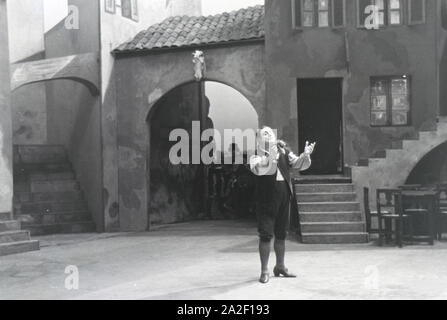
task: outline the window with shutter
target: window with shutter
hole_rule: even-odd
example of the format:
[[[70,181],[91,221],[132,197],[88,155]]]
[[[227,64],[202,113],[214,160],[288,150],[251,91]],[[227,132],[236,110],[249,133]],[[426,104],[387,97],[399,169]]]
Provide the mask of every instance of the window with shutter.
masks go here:
[[[332,3],[332,17],[333,27],[343,27],[345,24],[345,0],[333,0]]]
[[[366,12],[367,7],[371,5],[373,2],[370,0],[357,0],[357,4],[358,20],[358,26],[360,27],[364,27],[365,25],[365,21],[367,20],[368,16],[368,15]]]
[[[396,77],[375,77],[371,78],[371,105],[370,109],[371,119],[371,126],[405,126],[410,124],[411,109],[410,98],[410,78],[407,76],[398,76]]]
[[[293,28],[301,28],[302,26],[302,17],[301,0],[292,0],[292,4]]]
[[[326,27],[332,26],[335,27],[343,27],[345,24],[345,0],[291,0],[292,8],[292,20],[293,28]]]
[[[409,0],[409,8],[408,6],[409,14],[409,23],[410,25],[421,24],[425,23],[426,9],[425,5],[425,0]]]
[[[126,18],[138,21],[138,5],[137,0],[121,0],[121,4],[122,16]]]

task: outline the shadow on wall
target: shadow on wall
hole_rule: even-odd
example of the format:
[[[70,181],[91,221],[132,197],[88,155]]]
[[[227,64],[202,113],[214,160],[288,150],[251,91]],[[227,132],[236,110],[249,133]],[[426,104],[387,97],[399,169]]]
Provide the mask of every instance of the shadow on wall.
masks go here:
[[[411,173],[406,183],[409,184],[435,185],[436,184],[447,181],[447,143],[445,143],[440,146],[434,149],[421,160],[416,166]]]
[[[97,226],[97,231],[103,232],[102,185],[101,139],[100,134],[101,123],[100,114],[100,105],[99,96],[92,96],[88,88],[80,83],[68,80],[55,80],[47,82],[47,128],[48,144],[63,145],[66,149],[79,181],[86,197],[88,207]],[[70,97],[65,96],[67,92],[70,92]]]

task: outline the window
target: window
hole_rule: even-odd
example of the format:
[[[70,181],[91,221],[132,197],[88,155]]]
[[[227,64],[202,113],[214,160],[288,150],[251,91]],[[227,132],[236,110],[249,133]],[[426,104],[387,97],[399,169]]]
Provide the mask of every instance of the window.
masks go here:
[[[410,80],[408,76],[399,76],[397,77],[377,77],[371,79],[371,126],[404,126],[410,124]]]
[[[379,27],[387,25],[399,25],[403,24],[403,0],[357,0],[358,16],[358,25],[361,27],[365,26],[365,22],[376,13],[378,15],[374,19]],[[370,11],[367,8],[371,6],[376,6],[376,12]]]
[[[293,28],[322,27],[328,27],[332,25],[334,27],[342,27],[345,23],[345,0],[292,0],[293,24]]]
[[[121,2],[122,16],[133,20],[138,21],[138,5],[137,1],[139,0],[121,0]]]
[[[425,0],[408,0],[409,4],[408,6],[409,22],[410,25],[421,24],[425,23],[426,9],[425,4]]]
[[[116,13],[116,5],[115,0],[105,0],[105,11],[111,13]]]

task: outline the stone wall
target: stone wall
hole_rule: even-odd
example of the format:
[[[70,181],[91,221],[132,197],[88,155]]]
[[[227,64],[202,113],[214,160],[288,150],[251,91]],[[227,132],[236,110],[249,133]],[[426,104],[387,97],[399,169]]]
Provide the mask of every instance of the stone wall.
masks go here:
[[[10,65],[8,45],[8,33],[6,0],[0,0],[0,46],[3,50],[0,50],[0,81],[2,84],[0,87],[0,212],[12,212],[13,184],[13,178],[12,167],[13,163],[12,158],[12,124],[11,115],[10,92],[10,76],[9,65]]]

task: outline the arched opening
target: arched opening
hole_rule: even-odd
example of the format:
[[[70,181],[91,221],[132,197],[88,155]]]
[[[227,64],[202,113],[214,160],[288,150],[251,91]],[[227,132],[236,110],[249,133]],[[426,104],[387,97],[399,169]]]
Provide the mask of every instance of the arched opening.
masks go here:
[[[248,145],[237,140],[232,141],[224,138],[224,129],[258,130],[258,116],[252,104],[237,90],[225,84],[213,81],[185,83],[173,89],[159,99],[153,107],[148,117],[149,139],[148,167],[149,173],[149,218],[151,225],[156,225],[206,219],[232,219],[253,217],[249,196],[252,192],[247,165],[223,164],[234,158],[236,151],[246,155],[253,150],[248,150]],[[208,164],[194,161],[194,148],[190,148],[189,153],[190,164],[173,164],[169,157],[171,148],[177,143],[169,141],[170,133],[176,129],[184,129],[188,134],[190,147],[197,139],[197,133],[193,127],[193,122],[201,123],[198,135],[200,140],[200,133],[207,129],[217,129],[222,139],[214,137],[210,140],[215,146],[213,157],[223,159],[222,164]],[[203,147],[207,142],[198,142]]]
[[[13,116],[14,174],[15,217],[22,222],[22,228],[31,231],[32,235],[102,231],[103,226],[101,138],[101,99],[86,82],[68,78],[53,78],[45,80],[27,83],[17,88],[12,94]],[[71,217],[66,219],[68,211]]]
[[[437,147],[428,153],[415,167],[410,174],[406,182],[408,184],[435,185],[442,182],[447,181],[447,142]]]

